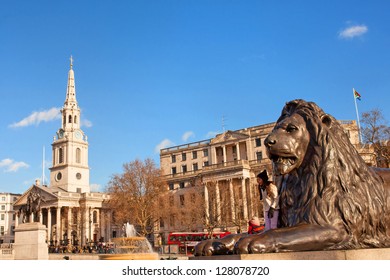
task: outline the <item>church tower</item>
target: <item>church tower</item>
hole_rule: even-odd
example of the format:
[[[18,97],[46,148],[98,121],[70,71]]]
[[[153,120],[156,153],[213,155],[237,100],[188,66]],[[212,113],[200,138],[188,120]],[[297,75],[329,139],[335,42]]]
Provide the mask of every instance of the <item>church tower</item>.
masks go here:
[[[70,61],[70,69],[68,75],[66,98],[61,112],[62,116],[62,123],[61,127],[57,132],[52,144],[52,166],[50,169],[50,186],[60,188],[68,192],[76,192],[81,193],[90,192],[89,177],[88,154],[88,146],[87,137],[80,128],[80,109],[77,102],[73,66],[73,60],[71,56]]]

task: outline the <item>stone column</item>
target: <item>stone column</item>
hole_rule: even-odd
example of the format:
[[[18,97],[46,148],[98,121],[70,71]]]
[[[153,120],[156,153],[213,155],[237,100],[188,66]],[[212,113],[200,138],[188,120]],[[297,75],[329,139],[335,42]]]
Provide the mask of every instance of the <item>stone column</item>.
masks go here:
[[[216,192],[216,204],[217,220],[219,224],[221,221],[221,207],[220,198],[219,183],[217,180],[216,182],[215,188]]]
[[[224,166],[227,161],[226,146],[224,145],[222,146],[223,150],[223,156]]]
[[[210,215],[209,208],[209,195],[207,185],[207,183],[205,183],[204,186],[204,196],[205,202],[204,200],[205,206],[206,223],[207,224],[209,224],[210,220],[209,219]]]
[[[237,160],[241,160],[240,150],[240,146],[238,142],[236,145],[237,155]]]
[[[67,237],[70,241],[71,239],[71,232],[72,216],[72,208],[70,207],[68,207],[68,211],[67,226]]]
[[[111,242],[111,231],[112,233],[111,226],[111,214],[110,210],[107,210],[107,223],[106,221],[107,229],[106,228],[107,236],[107,241],[110,242]]]
[[[216,147],[212,147],[211,150],[211,160],[210,165],[213,164],[217,164],[217,158]]]
[[[236,216],[235,213],[235,205],[234,192],[233,183],[233,179],[229,179],[229,188],[230,202],[230,206],[232,221],[234,221]]]
[[[248,206],[247,199],[246,182],[246,178],[242,178],[241,180],[242,188],[242,195],[243,213],[243,219],[247,221],[248,220]]]
[[[39,212],[39,223],[43,224],[43,209],[41,208]]]
[[[61,239],[61,208],[59,205],[56,209],[56,239],[58,243],[57,244],[58,246]]]
[[[49,208],[51,207],[47,208],[47,225],[48,235],[48,239],[49,241],[52,240],[52,229],[51,212],[51,208]]]
[[[15,216],[15,228],[18,227],[19,223],[19,215],[16,211]]]
[[[104,237],[104,241],[106,241],[105,230],[105,226],[104,211],[102,208],[100,212],[99,223],[100,233],[100,237]]]

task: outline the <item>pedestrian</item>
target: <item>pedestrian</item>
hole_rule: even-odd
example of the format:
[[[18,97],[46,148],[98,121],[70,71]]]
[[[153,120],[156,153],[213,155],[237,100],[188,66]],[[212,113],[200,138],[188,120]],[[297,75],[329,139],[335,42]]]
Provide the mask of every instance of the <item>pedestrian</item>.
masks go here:
[[[262,226],[258,217],[254,216],[248,223],[248,234],[256,234],[262,232],[264,229],[265,228],[263,224]]]
[[[260,200],[263,200],[264,217],[265,223],[265,231],[277,228],[278,219],[279,213],[279,197],[278,190],[276,186],[268,177],[267,170],[263,170],[262,172],[257,175],[257,180],[260,196]]]

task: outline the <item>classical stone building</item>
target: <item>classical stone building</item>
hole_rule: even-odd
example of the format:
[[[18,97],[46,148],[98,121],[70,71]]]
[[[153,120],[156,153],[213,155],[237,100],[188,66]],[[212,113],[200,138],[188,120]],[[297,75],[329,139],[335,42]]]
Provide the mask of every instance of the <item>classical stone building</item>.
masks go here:
[[[0,193],[0,244],[5,243],[13,243],[15,234],[14,231],[15,227],[16,213],[13,207],[14,202],[20,197],[20,194],[6,193]]]
[[[61,111],[62,116],[61,125],[53,139],[52,148],[52,166],[50,170],[50,185],[42,185],[37,181],[15,202],[14,206],[18,213],[15,226],[23,222],[40,222],[47,227],[47,241],[54,245],[68,244],[79,245],[84,245],[89,242],[108,241],[116,234],[111,224],[111,212],[107,207],[108,195],[104,193],[91,192],[89,179],[88,150],[88,141],[87,137],[81,128],[80,110],[76,98],[73,64],[72,58],[68,75],[67,89],[65,101]],[[38,204],[39,212],[34,211]]]
[[[160,152],[160,163],[163,174],[167,182],[169,191],[168,195],[169,213],[162,213],[159,232],[166,237],[169,232],[178,231],[205,231],[211,228],[215,231],[222,231],[227,230],[233,232],[247,230],[247,221],[253,216],[262,216],[262,205],[259,201],[258,191],[256,185],[256,174],[265,169],[272,174],[271,162],[267,156],[264,144],[264,140],[274,127],[274,123],[261,125],[222,133],[211,139],[163,149]],[[358,136],[358,129],[355,121],[340,121],[351,141],[367,161],[371,161],[371,154],[360,147]]]

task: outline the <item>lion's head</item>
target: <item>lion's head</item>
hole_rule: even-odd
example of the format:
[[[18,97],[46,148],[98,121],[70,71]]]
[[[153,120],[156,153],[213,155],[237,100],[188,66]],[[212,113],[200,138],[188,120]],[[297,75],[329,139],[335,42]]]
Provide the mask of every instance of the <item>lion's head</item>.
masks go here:
[[[371,169],[365,163],[349,140],[348,136],[335,118],[327,114],[314,103],[298,99],[288,102],[285,106],[273,130],[268,136],[265,141],[269,157],[273,162],[274,174],[283,176],[283,183],[280,187],[281,209],[280,221],[282,227],[289,227],[303,223],[325,225],[331,225],[339,229],[341,234],[345,236],[345,240],[341,247],[355,247],[374,246],[387,239],[386,235],[387,221],[386,215],[388,211],[385,192],[381,178]]]

